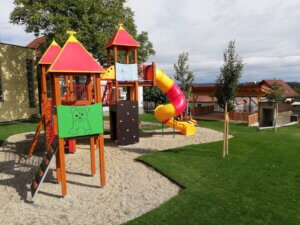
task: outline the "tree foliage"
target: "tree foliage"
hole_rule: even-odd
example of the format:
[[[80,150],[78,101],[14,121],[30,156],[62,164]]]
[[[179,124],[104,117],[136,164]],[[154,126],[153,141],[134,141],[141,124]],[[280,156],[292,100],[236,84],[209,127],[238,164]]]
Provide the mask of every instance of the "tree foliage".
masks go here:
[[[144,87],[143,96],[143,101],[154,102],[156,106],[158,104],[163,104],[167,102],[168,100],[166,96],[158,87],[154,86],[150,87]]]
[[[187,97],[189,97],[191,91],[191,87],[192,83],[193,82],[195,77],[192,71],[189,70],[188,60],[189,58],[189,54],[186,52],[182,52],[178,57],[178,59],[177,64],[174,64],[175,74],[174,78],[178,81],[182,91],[186,94]]]
[[[226,101],[228,105],[228,110],[231,111],[234,107],[234,102],[236,97],[239,80],[241,76],[244,65],[243,59],[235,52],[235,41],[230,41],[227,48],[224,53],[224,63],[220,70],[220,74],[216,80],[216,84],[215,95],[218,101],[218,103],[223,109],[225,106]]]
[[[85,46],[89,52],[103,64],[106,60],[105,53],[103,47],[116,30],[118,23],[122,22],[130,34],[140,42],[139,56],[140,62],[145,62],[149,56],[155,53],[152,44],[148,39],[147,31],[137,34],[136,26],[134,20],[134,14],[132,10],[125,6],[126,0],[63,0],[65,1],[57,0],[46,1],[44,0],[14,0],[15,7],[10,16],[10,21],[15,24],[25,25],[26,32],[33,33],[37,36],[43,35],[47,37],[47,46],[54,37],[61,46],[66,40],[66,30],[75,30],[77,33],[77,37]]]
[[[271,91],[268,93],[266,95],[267,100],[271,102],[278,102],[283,101],[284,97],[283,98],[284,90],[281,86],[279,82],[275,81],[271,86]]]

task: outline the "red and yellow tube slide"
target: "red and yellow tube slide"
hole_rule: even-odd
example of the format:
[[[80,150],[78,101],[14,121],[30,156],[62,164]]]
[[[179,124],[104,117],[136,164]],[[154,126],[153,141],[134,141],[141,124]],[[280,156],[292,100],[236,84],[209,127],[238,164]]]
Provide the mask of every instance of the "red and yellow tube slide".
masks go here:
[[[170,78],[161,70],[157,69],[156,72],[156,84],[161,90],[164,94],[165,93],[168,97],[171,103],[157,106],[154,112],[156,119],[166,124],[170,127],[173,127],[181,132],[181,134],[189,136],[190,135],[195,135],[196,129],[194,125],[190,123],[186,122],[180,122],[173,119],[175,117],[183,113],[186,107],[186,97],[175,82]]]

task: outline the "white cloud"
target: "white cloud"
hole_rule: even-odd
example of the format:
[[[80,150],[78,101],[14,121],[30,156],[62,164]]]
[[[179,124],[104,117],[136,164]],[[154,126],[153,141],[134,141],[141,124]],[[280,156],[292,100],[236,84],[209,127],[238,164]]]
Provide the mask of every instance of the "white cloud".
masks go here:
[[[164,70],[172,76],[174,74],[173,65],[177,60],[179,54],[185,51],[190,53],[190,67],[197,76],[196,82],[213,82],[218,74],[223,58],[223,52],[230,40],[235,39],[238,53],[242,56],[246,63],[242,79],[244,81],[258,80],[275,77],[286,80],[300,81],[300,41],[299,37],[300,17],[300,0],[294,0],[229,0],[214,0],[210,1],[188,0],[128,0],[127,5],[135,11],[135,18],[139,31],[143,30],[148,31],[150,39],[153,43],[157,54],[148,61],[156,61],[159,67]],[[0,13],[0,41],[22,45],[27,45],[35,36],[25,32],[24,26],[13,25],[9,23],[9,15],[13,8],[13,0],[1,0]]]
[[[300,81],[300,69],[297,65],[299,64],[300,50],[299,30],[300,24],[300,2],[296,0],[254,0],[250,1],[246,0],[220,0],[210,1],[188,0],[184,1],[164,0],[128,0],[128,4],[135,12],[135,18],[139,30],[145,30],[149,32],[149,38],[153,43],[157,53],[151,60],[157,61],[158,65],[164,69],[172,75],[174,71],[172,66],[181,52],[186,51],[190,52],[190,62],[191,68],[197,75],[197,82],[204,82],[214,81],[219,72],[219,68],[222,64],[224,50],[229,40],[236,39],[237,50],[246,63],[242,80],[247,81],[276,77],[282,79]]]

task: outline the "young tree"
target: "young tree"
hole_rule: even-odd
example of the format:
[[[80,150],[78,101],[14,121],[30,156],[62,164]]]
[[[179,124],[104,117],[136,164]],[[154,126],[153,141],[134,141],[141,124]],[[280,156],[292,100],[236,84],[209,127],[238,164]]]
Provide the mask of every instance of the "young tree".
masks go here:
[[[228,146],[228,142],[229,120],[229,116],[228,111],[234,110],[234,102],[236,97],[239,80],[241,76],[244,65],[243,59],[235,52],[235,41],[230,41],[227,48],[224,53],[224,61],[223,65],[220,69],[220,74],[217,79],[216,82],[215,96],[216,96],[218,103],[224,110],[224,136],[223,153],[223,157],[229,154]]]
[[[277,121],[278,115],[278,103],[283,101],[284,97],[283,99],[284,90],[281,86],[279,82],[277,81],[275,81],[271,86],[271,90],[267,95],[266,93],[266,97],[268,101],[276,104],[275,113],[275,117],[273,125],[274,127],[274,131],[276,132]]]
[[[167,102],[168,100],[166,95],[157,87],[153,86],[154,87],[144,87],[143,96],[143,100],[146,102],[154,102],[155,106],[155,107],[159,104],[163,104]]]
[[[177,64],[174,64],[175,74],[174,78],[179,82],[179,85],[181,89],[185,94],[188,102],[191,92],[191,87],[193,80],[194,82],[195,77],[192,71],[189,70],[188,60],[189,58],[189,54],[186,52],[182,52],[178,57],[178,59]]]
[[[131,9],[125,6],[126,0],[92,0],[75,0],[69,1],[53,0],[49,1],[41,0],[30,1],[26,0],[14,0],[15,7],[10,16],[11,23],[25,25],[26,32],[33,33],[37,36],[43,35],[47,37],[47,44],[42,47],[48,46],[49,42],[54,38],[62,45],[67,38],[66,33],[67,30],[75,30],[77,33],[77,37],[101,64],[107,61],[103,47],[115,31],[119,22],[123,22],[129,33],[140,42],[141,48],[137,51],[141,51],[142,62],[146,61],[147,58],[154,53],[152,43],[148,40],[148,36],[146,32],[137,34],[136,26],[134,20],[134,14]],[[41,51],[46,50],[41,48]]]

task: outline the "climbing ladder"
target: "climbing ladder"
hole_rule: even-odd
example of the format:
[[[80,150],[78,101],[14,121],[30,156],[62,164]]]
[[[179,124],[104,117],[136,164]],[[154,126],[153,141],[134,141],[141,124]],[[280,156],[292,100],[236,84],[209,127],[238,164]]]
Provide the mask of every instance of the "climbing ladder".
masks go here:
[[[30,157],[32,156],[41,131],[43,126],[45,127],[46,142],[46,146],[53,143],[54,137],[53,112],[51,100],[49,100],[42,104],[43,108],[43,114],[44,114],[41,119],[36,130],[33,140],[29,149],[28,154]]]
[[[43,182],[46,176],[52,161],[54,159],[58,149],[58,144],[56,144],[54,148],[52,144],[49,144],[49,147],[37,171],[34,179],[31,186],[32,201],[34,201],[34,199],[39,190],[39,189]]]

